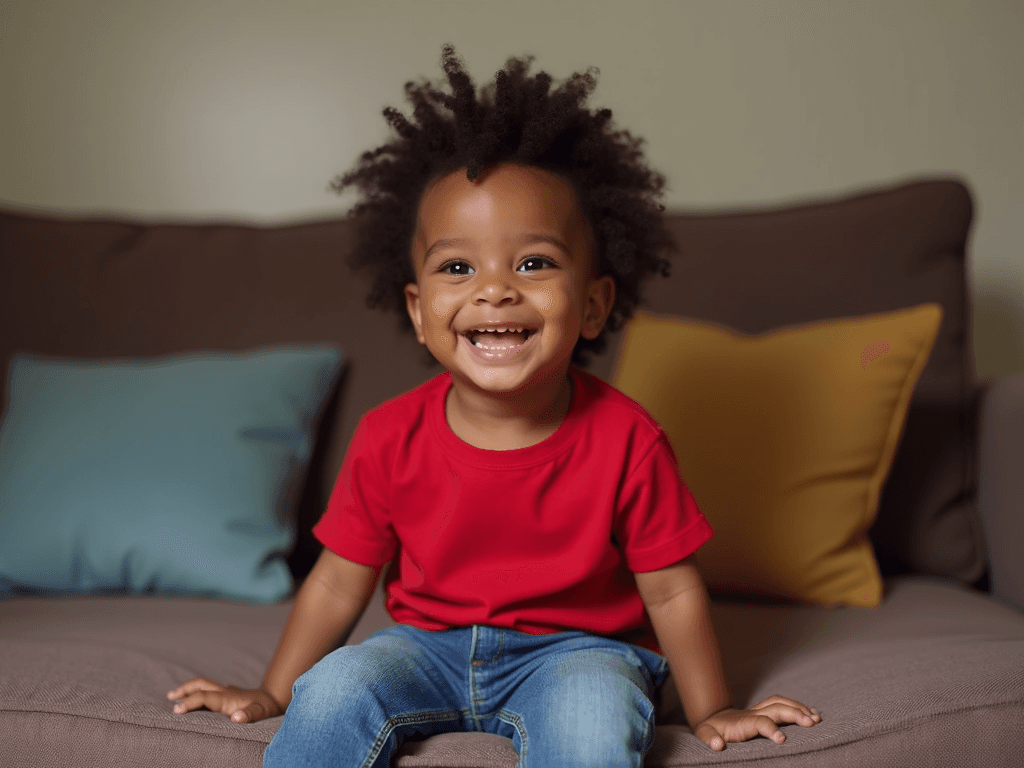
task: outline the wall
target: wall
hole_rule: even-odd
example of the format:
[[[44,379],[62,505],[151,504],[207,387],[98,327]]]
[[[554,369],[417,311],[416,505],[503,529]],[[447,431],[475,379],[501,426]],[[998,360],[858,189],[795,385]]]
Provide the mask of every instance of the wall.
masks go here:
[[[390,135],[379,111],[388,104],[407,111],[401,85],[410,78],[439,78],[441,43],[452,41],[479,85],[489,80],[508,56],[528,53],[557,80],[593,64],[602,71],[591,105],[612,107],[618,125],[646,138],[649,160],[670,179],[665,201],[671,209],[746,206],[836,195],[923,174],[958,174],[971,184],[978,208],[972,246],[978,368],[984,378],[1024,370],[1024,254],[1017,224],[1024,206],[1024,87],[1024,4],[1013,0],[861,0],[857,3],[803,0],[600,0],[489,2],[482,0],[294,0],[288,4],[263,0],[0,0],[0,204],[76,213],[122,213],[151,218],[231,218],[271,222],[341,213],[355,200],[329,192],[328,181]]]

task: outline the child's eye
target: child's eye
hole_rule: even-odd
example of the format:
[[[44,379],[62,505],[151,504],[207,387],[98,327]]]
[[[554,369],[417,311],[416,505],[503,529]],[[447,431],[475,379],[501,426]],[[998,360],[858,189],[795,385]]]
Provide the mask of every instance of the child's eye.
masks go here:
[[[555,266],[553,261],[545,257],[533,256],[523,261],[520,265],[519,269],[523,271],[533,271],[538,269],[542,269]]]
[[[440,271],[450,275],[459,276],[472,274],[474,270],[470,266],[469,264],[463,261],[451,261],[441,266]]]

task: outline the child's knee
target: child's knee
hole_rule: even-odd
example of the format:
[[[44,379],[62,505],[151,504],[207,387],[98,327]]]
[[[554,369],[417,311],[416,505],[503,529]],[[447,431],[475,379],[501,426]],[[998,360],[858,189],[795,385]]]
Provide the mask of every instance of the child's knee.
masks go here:
[[[315,701],[321,706],[337,709],[341,707],[360,709],[370,705],[407,704],[402,699],[407,692],[419,689],[422,684],[417,668],[407,649],[390,645],[361,645],[341,647],[323,658],[309,670],[297,679],[293,687],[293,703],[298,697]]]
[[[546,667],[523,694],[512,701],[506,717],[516,716],[521,722],[520,736],[526,755],[521,764],[529,767],[555,765],[567,768],[578,766],[641,766],[653,739],[654,723],[654,705],[643,688],[643,679],[613,654],[580,652]]]
[[[346,706],[359,706],[361,698],[380,683],[382,675],[379,653],[368,653],[358,646],[347,646],[338,649],[324,657],[296,680],[292,688],[293,703],[300,699],[307,703],[331,709]]]
[[[600,766],[619,768],[642,766],[645,755],[653,740],[654,718],[644,716],[644,711],[631,704],[623,707],[609,706],[569,708],[540,726],[527,724],[528,741],[526,766],[560,765],[564,768],[578,768]]]

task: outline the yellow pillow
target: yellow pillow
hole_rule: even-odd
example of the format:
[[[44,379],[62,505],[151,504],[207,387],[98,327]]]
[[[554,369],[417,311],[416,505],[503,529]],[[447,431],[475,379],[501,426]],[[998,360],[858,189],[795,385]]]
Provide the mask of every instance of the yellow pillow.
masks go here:
[[[882,596],[882,581],[867,533],[876,515],[880,493],[898,446],[913,390],[930,353],[941,321],[941,306],[927,303],[910,309],[864,317],[827,321],[750,336],[708,323],[640,313],[628,324],[614,385],[644,406],[668,433],[679,460],[681,473],[717,534],[695,556],[709,590],[725,593],[766,595],[825,605],[878,606]]]

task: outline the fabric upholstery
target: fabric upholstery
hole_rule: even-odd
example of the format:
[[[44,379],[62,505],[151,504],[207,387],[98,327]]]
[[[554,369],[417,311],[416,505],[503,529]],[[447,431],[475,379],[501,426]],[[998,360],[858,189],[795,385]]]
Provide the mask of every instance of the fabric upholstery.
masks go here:
[[[326,345],[252,350],[245,353],[206,353],[123,360],[57,359],[17,356],[12,363],[9,407],[0,426],[0,594],[27,589],[84,594],[100,590],[221,595],[227,599],[275,602],[292,591],[292,577],[283,559],[294,541],[294,509],[305,475],[322,406],[342,363],[341,351]]]
[[[241,349],[268,344],[321,341],[338,343],[350,355],[339,388],[325,415],[328,427],[314,454],[300,511],[298,547],[289,564],[301,579],[320,549],[309,532],[321,512],[360,414],[415,386],[441,370],[424,364],[425,354],[412,336],[396,334],[397,320],[365,306],[367,282],[347,269],[342,258],[353,242],[352,223],[339,219],[267,228],[219,222],[179,224],[72,218],[0,210],[0,360],[5,368],[14,351],[73,356],[144,356],[208,348]],[[671,278],[654,280],[647,291],[649,311],[711,321],[748,333],[833,318],[889,311],[926,302],[939,302],[945,316],[908,413],[906,428],[870,534],[883,574],[917,571],[976,581],[986,569],[983,535],[976,508],[976,388],[974,378],[965,252],[973,210],[969,191],[956,179],[914,181],[821,202],[766,206],[758,210],[671,213],[666,221],[679,247]],[[607,352],[594,359],[590,370],[610,381],[622,333],[611,335]]]
[[[672,214],[666,221],[680,249],[674,261],[671,277],[650,282],[645,309],[654,313],[709,321],[749,334],[829,319],[885,312],[934,301],[943,307],[943,318],[935,344],[912,399],[904,434],[881,498],[878,516],[869,534],[883,575],[912,572],[952,576],[973,584],[986,570],[983,534],[976,507],[976,423],[978,390],[974,370],[966,246],[974,207],[968,189],[956,179],[938,179],[913,182],[829,200],[722,212]],[[621,341],[620,333],[590,369],[602,376],[611,376]]]
[[[5,373],[15,351],[51,356],[88,357],[142,357],[208,349],[229,351],[296,343],[331,343],[346,351],[346,364],[323,415],[324,426],[310,462],[309,479],[299,503],[297,547],[288,564],[300,580],[308,571],[321,547],[310,532],[324,508],[348,442],[360,415],[374,406],[423,382],[441,368],[424,366],[423,352],[413,337],[394,333],[393,320],[365,307],[366,284],[346,267],[342,258],[353,237],[350,223],[335,220],[274,227],[222,224],[150,224],[109,219],[74,219],[0,211],[0,357]]]
[[[1024,559],[1021,554],[1024,537],[1024,420],[1024,372],[993,382],[986,388],[981,414],[979,456],[980,464],[979,487],[979,507],[985,529],[991,565],[992,594],[997,598],[1024,611]]]
[[[360,414],[436,374],[412,336],[394,333],[398,321],[365,307],[366,281],[349,273],[342,257],[353,241],[351,223],[339,219],[284,226],[79,220],[29,212],[0,211],[0,363],[6,369],[15,351],[55,356],[128,357],[306,342],[331,342],[345,349],[350,359],[326,412],[300,505],[298,545],[288,564],[301,579],[320,549],[311,535]],[[943,307],[943,322],[909,410],[905,431],[870,534],[883,575],[917,571],[973,582],[986,568],[983,531],[976,512],[977,390],[974,380],[965,250],[972,213],[971,195],[959,180],[911,182],[834,200],[722,212],[675,212],[667,222],[680,248],[672,276],[649,285],[648,310],[714,322],[748,333],[935,302]],[[669,689],[648,764],[671,766],[764,760],[780,766],[1005,765],[1024,752],[1021,614],[998,601],[943,580],[890,578],[878,610],[717,601],[713,610],[733,694],[745,704],[775,692],[804,699],[825,718],[812,729],[788,726],[786,746],[755,739],[714,755],[674,719]],[[244,726],[203,711],[176,720],[164,692],[198,674],[241,685],[259,682],[291,605],[259,606],[147,597],[0,600],[0,762],[36,765],[256,765],[279,720]],[[407,744],[398,766],[511,766],[507,745],[470,733]],[[378,596],[349,640],[355,643],[385,623]],[[609,379],[622,336],[613,333],[607,352],[594,360],[590,370]]]
[[[914,387],[930,353],[941,318],[940,306],[929,304],[900,311],[803,325],[752,337],[713,325],[642,313],[630,321],[613,384],[644,406],[667,429],[683,475],[716,533],[695,555],[708,589],[741,594],[768,594],[824,605],[841,603],[868,608],[881,603],[882,582],[867,533],[875,518],[880,492],[899,442]]]
[[[762,738],[729,746],[715,756],[683,723],[677,696],[666,690],[659,704],[655,742],[645,764],[668,767],[768,760],[779,766],[844,765],[1007,765],[1001,758],[1024,749],[1024,620],[1020,613],[953,581],[926,577],[900,577],[888,580],[886,599],[877,611],[718,599],[712,609],[730,689],[742,706],[776,693],[792,696],[819,710],[823,721],[811,729],[784,725],[787,741],[782,747]],[[4,759],[13,765],[139,766],[259,766],[262,750],[280,724],[280,717],[245,725],[206,711],[175,715],[165,693],[180,682],[199,675],[240,685],[258,685],[286,620],[290,605],[238,605],[208,599],[136,598],[24,598],[0,600],[0,733],[4,733]],[[404,745],[398,768],[513,767],[515,758],[507,740],[472,734],[454,734]],[[379,591],[348,642],[355,643],[389,625]],[[51,747],[44,755],[36,749],[42,733]],[[912,727],[912,739],[900,734]]]

